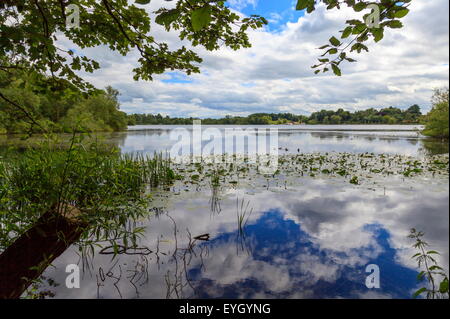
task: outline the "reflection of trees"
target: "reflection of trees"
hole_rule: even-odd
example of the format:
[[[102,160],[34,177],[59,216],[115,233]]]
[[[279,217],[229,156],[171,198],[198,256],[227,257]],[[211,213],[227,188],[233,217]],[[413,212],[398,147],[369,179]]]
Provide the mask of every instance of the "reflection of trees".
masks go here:
[[[118,148],[122,148],[125,144],[127,133],[123,132],[116,132],[114,133],[110,133],[110,135],[106,138],[106,142],[109,143]]]
[[[395,138],[397,137],[388,136],[390,137],[379,137],[378,140],[383,142],[387,144],[391,144],[391,143],[400,141],[400,138]],[[404,139],[408,142],[414,145],[414,143],[417,143],[417,141],[412,139]]]
[[[318,131],[320,132],[311,132],[310,134],[311,136],[320,140],[349,140],[358,139],[367,141],[371,142],[377,140],[379,136],[373,135],[369,135],[359,134],[340,132],[322,132]]]
[[[330,140],[338,138],[341,139],[349,139],[349,137],[351,136],[340,133],[332,132],[323,132],[317,131],[319,132],[310,132],[310,136],[317,139],[322,140]]]
[[[432,138],[425,138],[420,140],[421,147],[420,151],[425,155],[434,155],[445,154],[449,153],[449,142],[445,140]]]

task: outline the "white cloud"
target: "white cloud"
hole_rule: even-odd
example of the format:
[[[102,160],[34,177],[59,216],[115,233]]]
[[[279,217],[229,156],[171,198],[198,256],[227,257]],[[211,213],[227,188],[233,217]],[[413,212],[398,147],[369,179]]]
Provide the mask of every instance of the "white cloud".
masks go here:
[[[251,5],[252,6],[255,8],[257,6],[258,0],[228,0],[229,6],[238,10],[241,10]]]
[[[344,65],[342,78],[329,74],[314,76],[311,67],[320,53],[316,48],[327,42],[330,35],[336,35],[353,12],[345,9],[328,11],[322,6],[314,13],[287,24],[277,32],[262,30],[249,32],[253,48],[235,51],[224,48],[213,53],[200,48],[195,48],[204,61],[201,67],[202,73],[190,76],[192,83],[173,83],[166,81],[172,77],[167,74],[155,77],[155,82],[133,82],[131,71],[137,60],[137,54],[123,57],[104,48],[89,49],[84,52],[100,61],[103,69],[93,74],[88,74],[87,78],[100,88],[110,84],[121,91],[122,109],[128,112],[162,113],[173,116],[221,117],[228,114],[241,115],[256,112],[280,112],[309,113],[323,108],[334,109],[341,107],[350,110],[390,106],[407,107],[417,102],[427,112],[433,88],[447,86],[449,78],[448,1],[444,0],[427,1],[415,1],[410,5],[411,12],[404,20],[405,27],[400,30],[387,30],[384,40],[377,44],[370,43],[370,52],[356,56],[358,63]],[[173,49],[181,45],[176,33],[167,33],[159,26],[154,26],[152,32],[156,38],[167,41]],[[152,1],[147,11],[152,12],[161,5],[174,5],[163,1]],[[257,3],[255,1],[236,1],[234,7]],[[132,100],[138,98],[144,99],[138,106]]]

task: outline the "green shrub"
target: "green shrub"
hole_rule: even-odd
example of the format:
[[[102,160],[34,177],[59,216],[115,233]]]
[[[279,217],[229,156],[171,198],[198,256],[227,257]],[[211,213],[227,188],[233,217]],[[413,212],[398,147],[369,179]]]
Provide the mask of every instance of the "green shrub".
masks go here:
[[[422,133],[427,136],[443,138],[449,138],[449,90],[447,89],[445,90],[436,90],[434,94],[433,101],[433,105],[432,109],[425,118],[425,128]]]

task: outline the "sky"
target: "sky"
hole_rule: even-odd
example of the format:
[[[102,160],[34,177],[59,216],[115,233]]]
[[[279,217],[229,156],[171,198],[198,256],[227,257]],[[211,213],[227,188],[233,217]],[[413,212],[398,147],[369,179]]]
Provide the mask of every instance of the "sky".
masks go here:
[[[337,77],[330,73],[315,75],[311,68],[322,51],[317,49],[344,28],[346,19],[355,18],[355,13],[347,8],[339,10],[327,10],[321,5],[311,14],[295,11],[295,0],[228,0],[228,5],[241,15],[260,14],[268,19],[269,25],[263,29],[249,32],[252,48],[235,51],[225,48],[213,52],[197,47],[193,49],[204,59],[200,67],[202,73],[187,76],[180,72],[169,72],[156,76],[152,82],[134,81],[132,70],[137,64],[138,54],[134,52],[125,57],[104,47],[84,49],[82,53],[95,59],[100,63],[101,69],[92,74],[80,74],[100,89],[110,85],[120,91],[121,109],[128,113],[159,113],[173,117],[183,117],[216,118],[228,115],[243,116],[258,112],[308,114],[323,109],[336,110],[340,108],[351,111],[394,106],[404,109],[414,104],[420,105],[424,113],[431,108],[430,101],[434,88],[449,87],[449,0],[413,0],[410,9],[410,13],[403,19],[405,27],[401,29],[387,29],[383,40],[378,43],[369,42],[370,53],[352,55],[358,63],[348,63],[342,66],[343,76]],[[161,26],[153,24],[151,34],[161,41],[166,41],[172,49],[182,45],[175,31],[167,33]],[[144,8],[153,16],[152,12],[161,7],[172,7],[176,1],[154,0]],[[62,40],[66,48],[81,50]]]

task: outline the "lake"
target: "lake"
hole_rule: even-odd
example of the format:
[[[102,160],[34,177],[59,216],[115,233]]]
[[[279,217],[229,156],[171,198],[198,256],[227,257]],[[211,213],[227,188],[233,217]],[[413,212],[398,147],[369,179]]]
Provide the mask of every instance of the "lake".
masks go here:
[[[362,153],[367,152],[397,154],[416,156],[422,156],[429,153],[436,154],[448,153],[448,144],[421,136],[418,132],[422,127],[417,125],[297,125],[293,126],[285,125],[275,126],[231,126],[233,128],[244,129],[278,129],[278,143],[283,153],[294,153],[298,151],[309,153],[314,152],[347,152]],[[115,133],[108,136],[107,141],[119,146],[124,153],[139,152],[150,154],[167,151],[174,145],[175,141],[170,139],[170,133],[173,129],[180,128],[192,131],[192,126],[167,126],[139,125],[128,128],[129,132]],[[202,129],[217,128],[222,131],[230,128],[230,126],[214,126],[204,125]]]
[[[423,231],[431,249],[441,252],[438,262],[448,271],[449,249],[449,216],[448,143],[421,137],[416,126],[278,126],[279,171],[271,176],[258,175],[255,168],[241,169],[224,164],[220,185],[212,185],[208,177],[206,165],[181,165],[177,168],[185,177],[170,188],[153,194],[148,218],[130,221],[133,226],[146,228],[137,249],[123,249],[114,259],[110,247],[97,247],[92,255],[81,254],[78,245],[71,245],[44,273],[39,291],[50,291],[58,298],[409,298],[422,285],[416,281],[419,270],[411,256],[415,254],[409,234],[411,227]],[[115,145],[124,153],[141,153],[168,152],[175,142],[170,138],[171,126],[135,126],[124,132],[104,135],[105,142]],[[80,289],[68,289],[65,284],[68,264],[78,264],[81,269]],[[366,284],[369,264],[379,268],[379,288],[369,288]],[[341,174],[333,174],[336,164],[348,170]],[[355,172],[359,173],[357,183],[348,182]],[[446,161],[446,169],[434,170],[442,161]]]

